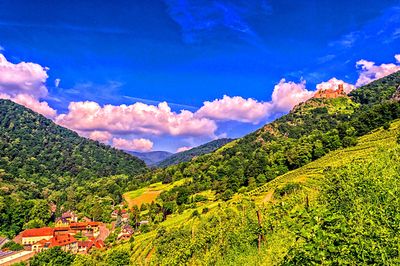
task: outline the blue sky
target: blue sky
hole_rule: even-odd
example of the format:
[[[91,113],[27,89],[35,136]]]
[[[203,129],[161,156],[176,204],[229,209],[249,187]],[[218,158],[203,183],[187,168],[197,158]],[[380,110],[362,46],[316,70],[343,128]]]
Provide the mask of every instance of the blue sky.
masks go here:
[[[379,65],[383,63],[395,63],[394,55],[400,53],[400,0],[362,1],[298,1],[278,0],[230,1],[226,0],[212,1],[167,0],[161,1],[132,1],[24,0],[1,0],[0,5],[0,45],[7,60],[14,64],[24,61],[35,63],[49,68],[45,83],[49,93],[40,101],[45,101],[60,114],[67,113],[69,102],[92,101],[100,104],[129,105],[138,102],[153,106],[166,100],[174,113],[184,109],[194,113],[203,106],[203,102],[221,99],[224,95],[255,99],[259,102],[268,102],[276,84],[283,78],[298,83],[305,79],[307,89],[314,90],[317,84],[334,77],[354,85],[360,74],[355,66],[357,61],[363,59],[372,61]],[[180,147],[197,145],[220,136],[238,137],[257,128],[287,110],[279,109],[274,112],[251,121],[244,119],[214,119],[217,126],[212,135],[181,134],[164,131],[156,134],[138,130],[122,131],[114,129],[111,133],[114,137],[129,139],[142,138],[151,140],[154,150],[175,150]],[[59,85],[55,86],[55,79],[60,79]]]

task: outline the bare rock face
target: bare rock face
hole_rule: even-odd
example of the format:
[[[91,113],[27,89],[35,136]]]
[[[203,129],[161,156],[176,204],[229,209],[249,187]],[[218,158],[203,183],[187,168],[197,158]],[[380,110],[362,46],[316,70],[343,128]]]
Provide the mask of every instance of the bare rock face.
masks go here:
[[[395,93],[393,94],[392,99],[395,101],[400,102],[400,85],[399,85]]]

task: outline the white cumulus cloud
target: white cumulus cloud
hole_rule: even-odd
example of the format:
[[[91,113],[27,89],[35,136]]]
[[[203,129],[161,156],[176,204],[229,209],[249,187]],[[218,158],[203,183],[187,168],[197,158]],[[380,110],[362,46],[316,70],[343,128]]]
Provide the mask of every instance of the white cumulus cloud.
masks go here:
[[[153,147],[153,142],[147,139],[142,138],[129,140],[121,138],[113,138],[112,143],[112,145],[116,148],[123,150],[132,151],[136,151],[145,152],[150,151]]]
[[[343,84],[344,91],[345,91],[347,95],[349,93],[356,88],[355,86],[349,83],[347,83],[342,80],[337,79],[337,78],[334,77],[329,80],[325,82],[322,82],[316,85],[317,90],[326,90],[330,89],[332,90],[336,90],[340,84]]]
[[[109,105],[101,106],[95,102],[85,101],[87,102],[70,102],[68,109],[68,113],[60,115],[56,118],[56,122],[71,129],[82,131],[95,131],[93,130],[106,131],[115,134],[121,133],[128,134],[141,134],[160,135],[183,136],[208,136],[212,137],[217,128],[216,123],[210,119],[195,117],[192,112],[185,110],[180,111],[179,113],[173,112],[166,102],[161,103],[156,106],[137,102],[131,105]]]
[[[43,67],[38,64],[26,62],[22,62],[15,64],[8,61],[3,54],[0,54],[0,98],[11,100],[45,116],[49,118],[54,118],[57,112],[44,101],[40,101],[40,98],[48,96],[48,91],[45,85],[45,83],[48,77],[47,72],[48,69]]]
[[[375,80],[382,78],[395,72],[400,71],[400,65],[398,64],[390,63],[386,64],[376,65],[375,62],[362,59],[363,60],[359,60],[356,64],[357,67],[361,68],[360,74],[358,79],[356,83],[356,87],[359,87],[367,84]],[[396,60],[400,63],[399,58],[400,60],[400,55],[395,55]]]

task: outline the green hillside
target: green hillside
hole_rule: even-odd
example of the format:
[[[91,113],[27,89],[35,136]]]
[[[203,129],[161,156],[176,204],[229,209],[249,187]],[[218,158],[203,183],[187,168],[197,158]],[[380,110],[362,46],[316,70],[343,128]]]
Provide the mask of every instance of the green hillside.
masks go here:
[[[0,233],[11,235],[17,234],[23,227],[43,225],[50,221],[50,202],[57,204],[60,210],[61,206],[82,211],[88,215],[101,219],[103,211],[108,214],[110,206],[97,206],[96,215],[89,213],[96,201],[94,196],[105,197],[115,201],[121,201],[124,190],[135,188],[138,181],[132,178],[147,171],[144,162],[126,153],[94,141],[80,137],[74,132],[55,124],[50,120],[24,107],[7,100],[0,100]]]
[[[221,139],[217,139],[199,146],[186,151],[180,152],[170,156],[157,164],[160,167],[166,167],[172,165],[178,164],[184,162],[188,162],[195,157],[199,156],[213,152],[223,146],[232,141],[233,141],[233,139],[223,138]]]
[[[400,107],[399,103],[391,99],[400,81],[400,71],[368,85],[357,89],[347,97],[343,97],[331,99],[312,99],[295,107],[290,113],[246,136],[230,143],[210,154],[199,156],[187,162],[150,172],[143,177],[148,181],[169,183],[182,178],[192,178],[192,182],[172,191],[168,195],[164,195],[164,203],[176,203],[180,194],[193,195],[201,191],[213,190],[222,199],[229,199],[235,192],[251,190],[291,170],[296,169],[313,161],[332,151],[352,146],[357,143],[357,137],[361,136],[400,117]],[[379,93],[374,96],[370,93],[374,87]],[[185,200],[182,204],[188,204]]]
[[[240,139],[230,143],[211,154],[197,157],[190,162],[157,170],[143,176],[147,181],[169,183],[186,178],[191,180],[161,193],[153,204],[149,205],[147,209],[135,210],[135,215],[150,222],[150,232],[137,235],[133,243],[120,245],[103,254],[97,254],[96,264],[111,263],[114,254],[118,254],[134,265],[154,264],[159,265],[318,265],[397,265],[399,261],[398,243],[399,207],[398,167],[400,159],[400,149],[397,143],[400,132],[400,104],[392,98],[400,82],[399,72],[358,89],[348,97],[332,99],[312,99],[295,107],[289,114]],[[379,93],[374,96],[371,92],[375,88]],[[261,215],[258,222],[257,212]]]
[[[396,121],[387,129],[381,129],[360,138],[355,146],[331,152],[319,159],[298,169],[289,172],[248,193],[239,193],[228,201],[211,201],[196,203],[191,209],[172,216],[165,221],[155,226],[154,230],[136,237],[134,242],[118,246],[102,254],[96,254],[92,262],[98,265],[106,265],[112,261],[112,254],[119,254],[133,265],[153,264],[158,265],[340,265],[397,265],[400,261],[398,245],[400,239],[398,234],[400,222],[400,196],[399,178],[400,148],[398,141],[400,134],[400,121]],[[262,221],[259,227],[256,212],[260,211]],[[261,240],[258,251],[258,241],[259,235]]]
[[[80,137],[74,132],[55,124],[50,120],[26,108],[7,100],[0,100],[0,149],[0,168],[14,178],[20,178],[34,182],[44,186],[53,182],[52,176],[74,176],[85,179],[92,177],[101,177],[119,174],[135,175],[142,172],[145,168],[144,162],[123,152],[100,143]]]

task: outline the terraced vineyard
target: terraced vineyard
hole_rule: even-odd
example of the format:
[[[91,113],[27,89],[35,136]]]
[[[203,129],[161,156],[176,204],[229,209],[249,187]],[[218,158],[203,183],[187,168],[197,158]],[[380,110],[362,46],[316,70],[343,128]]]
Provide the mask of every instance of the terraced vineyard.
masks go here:
[[[210,213],[217,212],[222,203],[223,209],[231,206],[235,206],[244,200],[250,199],[256,202],[261,208],[268,208],[269,202],[274,203],[279,200],[274,198],[274,191],[289,184],[300,184],[302,192],[297,194],[298,198],[308,195],[311,203],[317,197],[319,189],[324,180],[324,172],[329,169],[343,166],[355,162],[364,161],[372,158],[377,151],[390,148],[396,145],[396,135],[400,130],[400,122],[399,120],[392,123],[390,129],[386,130],[380,129],[360,138],[356,146],[332,152],[325,156],[303,167],[285,174],[250,192],[245,195],[241,194],[235,195],[232,200],[225,202],[219,201],[205,203],[204,205],[196,209],[200,212],[206,206],[210,211]],[[154,244],[157,236],[157,232],[154,231],[140,235],[136,238],[131,259],[132,264],[137,265],[149,265],[156,247]],[[194,210],[192,209],[179,214],[172,215],[159,226],[171,230],[189,225],[193,227],[194,220],[191,216]],[[288,243],[279,242],[279,237],[286,237],[288,242],[290,242],[290,236],[283,233],[277,238],[271,239],[271,242],[284,246]],[[269,255],[273,254],[279,248],[266,245],[269,250]]]
[[[391,124],[390,130],[377,130],[359,138],[358,144],[356,146],[331,152],[325,156],[298,169],[289,172],[283,175],[278,177],[262,186],[251,191],[246,194],[260,201],[270,194],[277,188],[289,183],[298,183],[307,188],[315,188],[324,176],[324,171],[330,168],[340,167],[355,161],[362,161],[373,156],[374,152],[380,149],[385,149],[395,146],[396,134],[393,133],[400,131],[400,121],[398,120]]]

